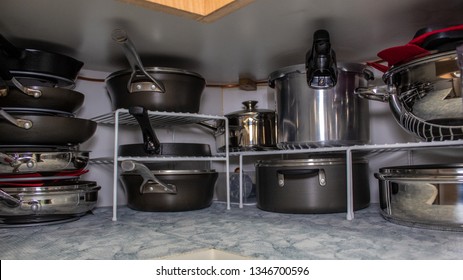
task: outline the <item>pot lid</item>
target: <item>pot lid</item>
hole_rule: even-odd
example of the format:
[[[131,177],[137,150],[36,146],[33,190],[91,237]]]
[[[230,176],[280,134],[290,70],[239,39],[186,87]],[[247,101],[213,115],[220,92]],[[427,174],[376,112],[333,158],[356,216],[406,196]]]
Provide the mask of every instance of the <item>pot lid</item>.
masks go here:
[[[272,160],[260,160],[256,162],[256,167],[301,167],[305,166],[328,165],[337,165],[341,164],[345,165],[346,161],[345,157],[325,157],[316,157],[305,159],[294,159]],[[359,163],[366,162],[366,160],[360,159],[355,159],[352,163]]]
[[[436,53],[436,54],[423,57],[416,59],[404,64],[396,66],[392,66],[382,77],[383,81],[388,81],[389,77],[396,73],[406,70],[410,70],[410,68],[416,67],[427,63],[443,61],[445,64],[445,61],[451,62],[451,64],[446,64],[447,67],[450,67],[447,72],[455,72],[459,71],[459,70],[456,58],[457,58],[456,51],[447,51],[449,52]]]
[[[306,64],[297,64],[299,65],[294,65],[281,68],[273,72],[269,75],[268,80],[269,86],[273,88],[275,80],[279,79],[291,74],[306,74]],[[337,62],[337,67],[338,71],[347,72],[351,72],[362,73],[367,66],[363,64],[357,63],[349,63]]]
[[[256,106],[258,102],[259,101],[252,100],[242,102],[243,106],[244,104],[245,109],[243,110],[233,112],[225,115],[227,117],[232,117],[249,114],[264,113],[275,113],[275,111],[268,109],[257,109]]]
[[[388,167],[380,168],[380,173],[386,175],[408,176],[413,177],[411,176],[432,175],[463,175],[463,164],[434,164],[432,165],[418,165],[402,166]]]

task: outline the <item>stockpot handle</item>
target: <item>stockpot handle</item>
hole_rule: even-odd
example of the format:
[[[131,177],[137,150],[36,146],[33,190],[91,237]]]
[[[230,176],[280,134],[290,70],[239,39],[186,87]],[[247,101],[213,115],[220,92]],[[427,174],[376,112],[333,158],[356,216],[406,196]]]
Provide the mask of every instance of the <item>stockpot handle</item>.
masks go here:
[[[277,169],[278,184],[281,188],[285,186],[285,176],[291,177],[289,176],[303,175],[311,177],[318,176],[320,186],[325,186],[326,184],[326,175],[324,169],[279,169],[278,171]]]
[[[177,194],[177,187],[172,184],[167,184],[163,182],[156,178],[152,172],[148,167],[143,164],[134,161],[128,160],[126,161],[122,161],[121,166],[123,171],[134,171],[138,173],[143,178],[143,182],[140,186],[140,194],[149,193]]]
[[[370,100],[384,102],[388,102],[390,97],[386,84],[382,86],[361,87],[356,88],[353,92],[361,98],[362,98]]]
[[[149,84],[147,91],[157,91],[165,94],[165,88],[162,82],[156,79],[146,71],[136,50],[134,45],[128,36],[125,30],[119,29],[115,29],[112,33],[112,39],[118,43],[123,47],[124,54],[129,62],[132,69],[132,73],[127,85],[127,90],[131,93],[138,91],[143,91],[144,89],[143,83],[132,85],[132,81],[136,74],[137,70],[141,71],[153,84],[155,86],[154,90]]]

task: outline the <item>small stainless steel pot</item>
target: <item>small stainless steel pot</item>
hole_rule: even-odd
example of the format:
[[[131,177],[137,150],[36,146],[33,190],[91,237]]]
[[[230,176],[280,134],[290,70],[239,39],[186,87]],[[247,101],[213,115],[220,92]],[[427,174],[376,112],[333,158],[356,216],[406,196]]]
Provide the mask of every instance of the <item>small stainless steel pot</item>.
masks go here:
[[[399,224],[414,227],[443,230],[459,231],[463,231],[463,164],[453,164],[451,165],[419,165],[387,167],[382,168],[374,175],[378,180],[379,184],[381,215],[387,220]]]
[[[258,102],[253,100],[249,100],[242,103],[246,109],[234,112],[225,115],[229,121],[229,142],[231,150],[241,151],[248,150],[259,150],[276,149],[276,116],[275,111],[266,109],[257,109],[256,106]],[[223,146],[218,150],[224,150]],[[219,134],[217,139],[222,138]]]

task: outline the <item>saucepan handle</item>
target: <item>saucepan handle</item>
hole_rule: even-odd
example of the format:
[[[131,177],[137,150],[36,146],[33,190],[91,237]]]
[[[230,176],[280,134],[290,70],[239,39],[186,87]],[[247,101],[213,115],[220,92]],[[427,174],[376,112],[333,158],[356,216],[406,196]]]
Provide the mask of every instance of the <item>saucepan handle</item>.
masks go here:
[[[310,169],[304,168],[306,169],[281,169],[277,170],[278,184],[281,188],[285,186],[285,177],[298,176],[307,176],[311,177],[318,176],[320,186],[325,186],[326,184],[326,175],[324,169]]]
[[[151,170],[143,164],[129,160],[125,160],[127,161],[122,161],[121,166],[123,171],[134,171],[138,173],[144,179],[140,187],[140,194],[151,193],[160,193],[173,194],[177,194],[177,187],[171,184],[167,184],[161,181],[153,174]]]
[[[33,124],[32,121],[25,119],[18,119],[14,117],[7,112],[1,108],[0,109],[0,116],[7,120],[7,121],[20,128],[27,129],[25,130],[32,128]]]
[[[119,29],[115,29],[112,33],[113,40],[120,44],[123,48],[124,53],[132,68],[132,73],[130,78],[128,82],[127,88],[130,93],[138,91],[156,91],[164,93],[165,92],[165,88],[162,82],[156,79],[150,74],[146,71],[138,54],[136,50],[134,45],[127,35],[126,31]],[[152,83],[147,84],[145,83],[131,83],[136,74],[137,70],[144,74]]]

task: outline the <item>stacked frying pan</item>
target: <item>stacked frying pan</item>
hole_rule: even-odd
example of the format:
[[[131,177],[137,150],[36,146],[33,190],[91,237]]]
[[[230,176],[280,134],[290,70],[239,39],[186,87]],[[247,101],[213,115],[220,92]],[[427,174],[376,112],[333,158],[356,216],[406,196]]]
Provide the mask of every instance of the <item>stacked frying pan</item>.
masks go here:
[[[84,101],[84,94],[71,89],[75,86],[75,81],[83,63],[68,56],[39,50],[18,48],[0,35],[0,219],[0,224],[31,224],[59,222],[76,219],[95,207],[99,186],[94,182],[79,181],[80,176],[88,171],[86,167],[89,159],[89,152],[79,151],[79,145],[92,137],[96,130],[97,124],[92,121],[75,117],[76,111],[81,108]]]

